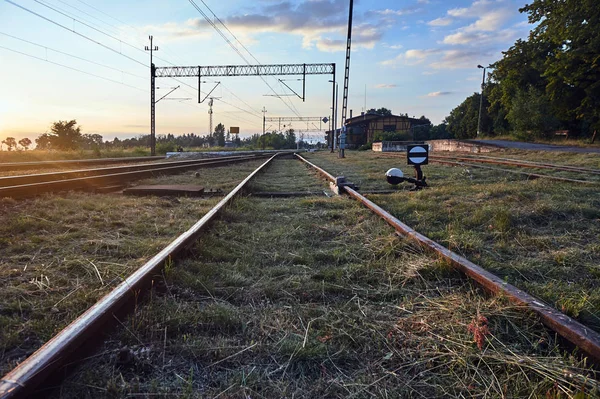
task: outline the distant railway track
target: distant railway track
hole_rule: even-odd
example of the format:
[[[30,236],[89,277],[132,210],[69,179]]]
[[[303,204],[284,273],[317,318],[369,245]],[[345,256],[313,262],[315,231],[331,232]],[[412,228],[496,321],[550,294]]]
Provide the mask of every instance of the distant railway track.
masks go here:
[[[135,180],[163,174],[174,174],[193,169],[220,166],[238,162],[243,162],[264,157],[264,154],[252,154],[252,155],[202,159],[156,163],[140,165],[110,167],[28,175],[0,177],[0,197],[24,198],[44,193],[68,190],[96,190],[108,187],[118,187]]]
[[[0,398],[4,399],[21,397],[32,392],[38,387],[43,385],[49,375],[77,357],[77,349],[86,342],[91,342],[116,313],[126,308],[138,297],[139,293],[152,287],[154,277],[166,264],[179,255],[195,241],[207,227],[234,198],[244,192],[248,184],[278,156],[274,155],[256,169],[241,182],[211,210],[188,230],[177,238],[110,292],[18,366],[0,380]],[[350,187],[343,187],[342,190],[379,216],[395,229],[397,233],[409,237],[423,247],[433,252],[490,292],[507,297],[513,302],[526,308],[539,316],[545,325],[556,332],[568,341],[596,359],[600,359],[600,334],[588,328],[530,295],[507,283],[500,278],[417,232]],[[315,170],[329,181],[335,183],[335,176],[296,154],[297,158]]]
[[[508,166],[518,168],[530,168],[543,169],[561,172],[567,172],[574,173],[578,175],[600,175],[600,170],[596,169],[533,162],[489,157],[465,156],[443,156],[430,154],[429,159],[430,163],[434,163],[452,166],[459,166],[491,170],[503,173],[509,173],[521,175],[533,179],[539,178],[572,183],[594,185],[600,184],[600,181],[588,180],[537,173],[521,171],[516,169],[500,168],[481,164],[488,164]],[[399,155],[389,153],[382,156],[395,158],[399,157]]]
[[[112,164],[148,162],[165,159],[165,156],[146,156],[144,157],[132,157],[110,158],[89,159],[81,160],[59,160],[49,161],[0,163],[0,170],[4,171],[27,170],[31,170],[48,168],[67,167],[81,166],[100,165]]]

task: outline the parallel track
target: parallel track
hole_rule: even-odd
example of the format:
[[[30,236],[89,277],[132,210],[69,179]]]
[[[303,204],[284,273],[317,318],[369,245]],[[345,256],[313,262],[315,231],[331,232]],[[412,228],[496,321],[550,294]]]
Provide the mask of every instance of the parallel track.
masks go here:
[[[62,167],[84,166],[95,165],[101,165],[123,163],[136,163],[147,162],[165,159],[164,156],[148,156],[144,157],[131,157],[113,158],[78,160],[62,160],[50,161],[28,162],[0,163],[0,170],[4,171],[27,170]]]
[[[0,177],[0,197],[24,198],[49,192],[68,190],[95,190],[106,187],[123,185],[134,180],[158,175],[179,173],[185,170],[226,165],[233,163],[257,159],[266,155],[252,155],[250,156],[241,156],[168,162],[140,165],[112,167],[40,174],[5,177]]]
[[[116,312],[138,295],[140,291],[150,288],[152,278],[171,259],[175,257],[196,240],[205,228],[233,198],[243,192],[247,184],[274,159],[276,154],[250,174],[211,210],[186,232],[179,237],[73,322],[12,371],[0,380],[0,398],[17,398],[32,392],[39,386],[52,371],[61,368],[79,346],[93,338]],[[351,188],[345,186],[342,190],[380,216],[400,234],[408,236],[424,247],[438,254],[456,268],[494,294],[504,295],[516,303],[525,307],[538,315],[547,326],[594,358],[600,360],[600,334],[586,327],[528,294],[505,282],[500,278],[413,230],[386,211]],[[313,168],[331,182],[335,182],[335,177],[323,169],[296,154],[296,157]]]

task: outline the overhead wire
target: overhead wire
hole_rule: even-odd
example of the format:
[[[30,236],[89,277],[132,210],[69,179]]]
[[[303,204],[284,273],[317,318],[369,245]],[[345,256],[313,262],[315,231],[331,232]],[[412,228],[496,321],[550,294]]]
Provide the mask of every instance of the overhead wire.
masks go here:
[[[196,4],[194,0],[188,0],[197,10],[204,18],[237,54],[245,61],[247,65],[252,65],[248,60],[242,53],[216,25],[202,9]],[[203,0],[201,1],[204,5],[213,15],[227,30],[235,39],[250,55],[255,61],[261,64],[254,56],[231,32],[221,20]],[[262,75],[260,77],[273,93],[277,97],[293,112],[299,117],[300,117],[299,113],[285,102],[280,95],[278,95],[271,85],[270,85]]]
[[[82,73],[88,75],[108,81],[126,86],[137,90],[142,91],[147,93],[149,91],[128,84],[98,75],[59,63],[52,61],[36,56],[6,47],[0,45],[0,48],[6,50],[26,56],[56,65],[65,68]]]
[[[138,75],[125,71],[91,60],[72,54],[59,50],[37,43],[3,32],[0,31],[0,35],[3,35],[23,42],[55,52],[69,57],[83,61],[115,71],[130,75],[142,79],[147,79],[147,77]]]

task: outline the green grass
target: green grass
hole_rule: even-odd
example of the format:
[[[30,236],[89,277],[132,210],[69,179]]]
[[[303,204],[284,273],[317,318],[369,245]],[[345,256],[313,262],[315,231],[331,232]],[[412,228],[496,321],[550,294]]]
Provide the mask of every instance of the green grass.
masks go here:
[[[275,199],[242,198],[235,201],[205,235],[200,238],[184,260],[177,261],[163,277],[165,289],[153,292],[146,304],[137,308],[90,359],[61,388],[60,397],[135,396],[164,396],[249,398],[314,397],[342,398],[383,397],[559,397],[583,391],[597,395],[597,382],[578,359],[558,350],[554,334],[543,328],[534,316],[498,297],[488,297],[446,264],[405,239],[400,238],[383,221],[356,202],[344,197],[330,198],[322,197]],[[299,162],[291,160],[274,163],[272,172],[259,175],[253,187],[295,191],[290,174],[306,172]],[[474,332],[481,334],[480,347],[474,340]]]
[[[600,233],[600,200],[597,187],[541,180],[529,181],[515,175],[486,170],[443,166],[432,164],[423,168],[431,187],[419,192],[408,192],[407,185],[399,186],[397,194],[370,197],[377,203],[420,232],[465,256],[513,284],[544,300],[600,332],[600,281],[597,270],[600,263],[598,240]],[[381,189],[387,185],[383,174],[390,167],[401,167],[406,172],[410,170],[399,159],[385,158],[372,153],[350,152],[344,161],[325,154],[312,155],[311,159],[330,172],[346,171],[351,181],[358,181],[363,187]],[[548,154],[551,161],[556,154]]]
[[[217,203],[220,198],[184,198],[130,197],[117,194],[91,194],[78,192],[43,196],[26,200],[0,199],[0,321],[0,374],[3,374],[39,347],[101,297],[192,225]],[[226,193],[264,161],[253,161],[226,167],[198,170],[199,178],[192,170],[176,176],[167,176],[145,181],[158,184],[175,183],[203,185],[208,188],[220,188]]]

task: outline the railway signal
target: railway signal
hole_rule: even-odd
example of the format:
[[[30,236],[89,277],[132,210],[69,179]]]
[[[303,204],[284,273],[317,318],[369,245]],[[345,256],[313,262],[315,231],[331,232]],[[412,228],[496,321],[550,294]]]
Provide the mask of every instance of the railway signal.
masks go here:
[[[405,177],[402,171],[397,168],[391,168],[386,173],[386,179],[390,185],[395,185],[399,184],[402,182],[406,181],[415,185],[412,190],[419,190],[427,186],[426,180],[421,169],[421,165],[428,165],[428,155],[429,147],[425,144],[421,144],[417,145],[407,145],[407,164],[413,166],[415,170],[415,178]]]

